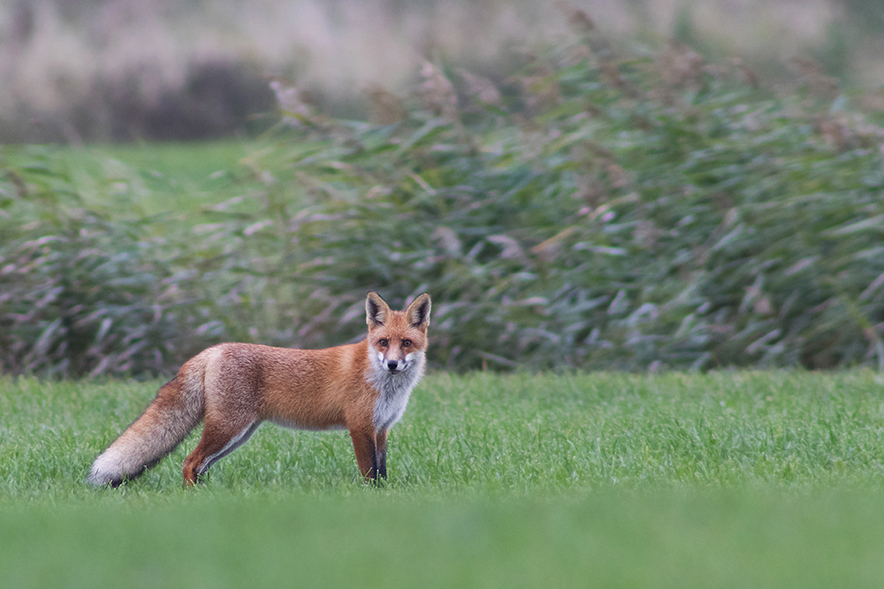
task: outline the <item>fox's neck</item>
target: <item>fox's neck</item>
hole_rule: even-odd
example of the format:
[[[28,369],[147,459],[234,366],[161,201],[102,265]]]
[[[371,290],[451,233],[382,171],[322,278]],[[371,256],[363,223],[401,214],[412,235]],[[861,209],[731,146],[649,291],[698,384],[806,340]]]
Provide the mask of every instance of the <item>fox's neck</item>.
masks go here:
[[[365,374],[367,382],[379,392],[375,406],[373,420],[375,427],[380,431],[386,431],[399,420],[404,412],[411,392],[419,381],[424,371],[424,352],[418,352],[413,362],[410,362],[407,368],[397,373],[392,373],[383,367],[382,363],[378,361],[369,349],[369,357],[368,368]]]

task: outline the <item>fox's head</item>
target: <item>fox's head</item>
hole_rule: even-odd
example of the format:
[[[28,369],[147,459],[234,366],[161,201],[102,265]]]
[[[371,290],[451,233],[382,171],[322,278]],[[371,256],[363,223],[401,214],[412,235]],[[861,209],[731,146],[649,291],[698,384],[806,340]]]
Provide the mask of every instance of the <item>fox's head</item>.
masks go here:
[[[369,292],[366,301],[366,315],[368,327],[368,341],[370,357],[377,368],[390,374],[398,374],[423,365],[424,354],[428,345],[427,333],[430,321],[431,301],[429,294],[425,293],[419,296],[403,311],[393,311],[383,299],[375,292]]]

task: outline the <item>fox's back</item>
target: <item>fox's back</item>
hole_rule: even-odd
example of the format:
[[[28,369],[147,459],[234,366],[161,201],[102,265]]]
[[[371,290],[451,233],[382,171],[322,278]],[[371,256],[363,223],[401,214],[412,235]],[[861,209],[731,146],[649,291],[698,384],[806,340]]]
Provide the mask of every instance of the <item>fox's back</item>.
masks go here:
[[[348,414],[373,405],[377,395],[366,379],[367,347],[364,342],[316,350],[293,349],[254,344],[228,343],[215,346],[204,351],[192,360],[204,364],[204,372],[207,412],[215,405],[223,405],[228,412],[231,406],[242,405],[243,410],[257,410],[258,418],[279,422],[289,426],[308,429],[324,429],[346,426]]]

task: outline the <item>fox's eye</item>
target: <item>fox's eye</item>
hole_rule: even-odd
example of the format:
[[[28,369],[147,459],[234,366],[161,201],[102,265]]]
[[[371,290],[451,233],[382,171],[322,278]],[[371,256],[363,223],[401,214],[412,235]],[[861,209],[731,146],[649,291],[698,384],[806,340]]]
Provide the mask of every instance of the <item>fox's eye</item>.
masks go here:
[[[402,342],[402,347],[403,347],[407,348],[411,346],[412,342],[408,339],[404,339]]]
[[[387,347],[389,343],[387,339],[380,339],[378,343],[380,347]]]

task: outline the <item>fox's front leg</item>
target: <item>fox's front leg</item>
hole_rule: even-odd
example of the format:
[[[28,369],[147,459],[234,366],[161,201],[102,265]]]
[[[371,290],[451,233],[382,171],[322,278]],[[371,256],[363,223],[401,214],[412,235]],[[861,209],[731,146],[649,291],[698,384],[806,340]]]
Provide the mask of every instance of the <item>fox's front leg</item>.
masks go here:
[[[378,477],[386,478],[386,431],[379,435],[373,428],[351,428],[350,433],[357,460],[358,467],[366,482],[377,482]]]
[[[381,431],[376,434],[375,451],[375,461],[376,471],[379,477],[383,479],[387,479],[386,464],[386,453],[387,431]]]

